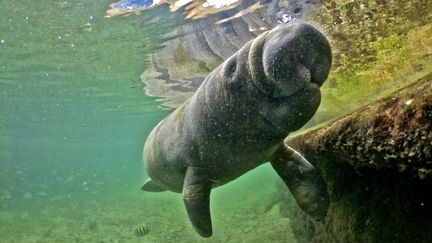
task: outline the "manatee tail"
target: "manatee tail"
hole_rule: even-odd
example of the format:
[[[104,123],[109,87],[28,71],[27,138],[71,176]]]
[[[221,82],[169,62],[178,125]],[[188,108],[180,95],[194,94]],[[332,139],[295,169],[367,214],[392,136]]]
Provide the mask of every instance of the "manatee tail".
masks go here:
[[[186,171],[182,192],[185,205],[189,219],[194,227],[195,231],[203,237],[210,237],[212,234],[212,225],[210,211],[210,196],[212,185],[209,177],[209,173],[204,169],[199,168],[195,167],[188,167]]]
[[[167,190],[161,187],[155,183],[150,179],[148,179],[141,188],[141,190],[151,192],[162,192]]]
[[[327,190],[327,186],[320,174],[318,170],[299,153],[286,145],[282,144],[278,151],[275,154],[271,162],[272,167],[273,167],[285,183],[292,193],[301,209],[317,221],[323,220],[326,216],[329,205],[329,198]]]

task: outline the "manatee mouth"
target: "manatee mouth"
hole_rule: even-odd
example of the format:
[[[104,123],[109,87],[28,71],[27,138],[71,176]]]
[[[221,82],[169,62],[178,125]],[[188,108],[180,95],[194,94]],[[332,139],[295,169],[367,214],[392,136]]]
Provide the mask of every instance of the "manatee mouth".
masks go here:
[[[331,62],[331,50],[330,45],[324,35],[311,25],[298,21],[294,21],[289,23],[280,25],[272,30],[261,35],[252,43],[249,55],[249,66],[254,84],[263,92],[276,98],[288,97],[296,94],[306,89],[319,89],[326,79],[330,70]]]

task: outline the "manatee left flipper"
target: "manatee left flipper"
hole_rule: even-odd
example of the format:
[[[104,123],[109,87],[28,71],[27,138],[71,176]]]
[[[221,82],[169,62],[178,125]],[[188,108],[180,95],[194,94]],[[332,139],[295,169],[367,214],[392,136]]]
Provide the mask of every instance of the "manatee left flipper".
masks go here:
[[[210,211],[210,196],[212,185],[211,180],[210,182],[209,174],[206,169],[195,167],[188,167],[186,171],[184,181],[182,195],[183,193],[183,198],[188,215],[189,218],[195,230],[199,234],[204,237],[210,237],[212,234],[212,225]]]
[[[320,221],[325,218],[329,205],[329,198],[326,184],[318,170],[299,153],[283,143],[273,157],[271,163],[272,166],[276,171],[291,191],[301,209],[316,220]]]
[[[167,190],[161,187],[155,183],[150,179],[148,179],[141,188],[141,190],[151,192],[160,192],[165,191]]]

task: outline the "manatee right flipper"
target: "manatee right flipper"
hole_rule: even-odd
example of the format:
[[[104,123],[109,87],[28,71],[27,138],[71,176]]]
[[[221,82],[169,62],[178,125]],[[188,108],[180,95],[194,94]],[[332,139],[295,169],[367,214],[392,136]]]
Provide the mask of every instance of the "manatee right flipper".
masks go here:
[[[148,179],[141,188],[141,190],[151,192],[160,192],[165,191],[167,190],[161,187],[155,183],[150,179]]]
[[[212,185],[209,176],[206,169],[195,167],[188,167],[186,171],[184,181],[182,194],[188,216],[195,230],[199,234],[204,237],[210,237],[212,234],[212,225],[210,211],[210,196]]]
[[[275,154],[271,162],[272,166],[285,183],[292,193],[301,209],[317,221],[323,220],[326,215],[329,205],[329,198],[326,184],[318,170],[299,153],[283,143]]]

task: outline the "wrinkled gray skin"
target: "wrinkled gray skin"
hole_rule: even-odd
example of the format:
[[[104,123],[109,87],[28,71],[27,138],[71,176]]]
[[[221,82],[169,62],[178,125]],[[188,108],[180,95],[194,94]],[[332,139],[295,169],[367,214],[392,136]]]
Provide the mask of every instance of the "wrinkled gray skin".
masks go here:
[[[210,73],[193,96],[156,126],[148,137],[144,149],[144,164],[150,178],[141,189],[148,191],[160,191],[169,190],[182,193],[189,218],[196,231],[205,238],[212,235],[209,201],[211,189],[224,184],[236,178],[262,164],[269,161],[291,191],[300,207],[316,220],[321,220],[325,217],[328,206],[328,196],[325,183],[317,170],[297,152],[285,145],[283,141],[290,132],[298,130],[313,116],[320,103],[320,87],[327,77],[331,63],[331,48],[325,36],[312,26],[303,22],[294,21],[279,26],[258,36],[255,40],[249,42],[235,54]]]

